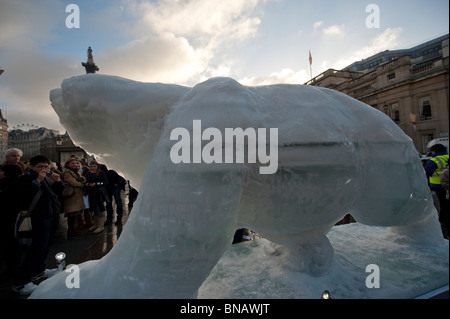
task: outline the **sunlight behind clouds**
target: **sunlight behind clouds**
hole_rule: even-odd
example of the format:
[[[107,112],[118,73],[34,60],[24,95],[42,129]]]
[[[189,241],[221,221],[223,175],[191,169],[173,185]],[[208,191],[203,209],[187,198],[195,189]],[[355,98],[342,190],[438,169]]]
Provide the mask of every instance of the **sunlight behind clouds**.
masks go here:
[[[383,29],[370,29],[365,26],[366,12],[363,4],[347,1],[328,4],[326,10],[321,4],[307,0],[291,1],[279,0],[142,0],[78,1],[81,22],[79,30],[68,28],[65,23],[68,13],[64,10],[69,2],[60,0],[0,0],[0,67],[6,71],[0,76],[0,106],[8,115],[8,122],[13,126],[24,121],[33,121],[38,125],[61,129],[48,98],[49,90],[59,86],[63,79],[86,73],[80,62],[86,61],[86,49],[91,46],[99,72],[144,82],[159,82],[193,86],[212,77],[228,76],[248,85],[283,83],[302,84],[329,68],[340,69],[382,51],[407,48],[409,44],[419,44],[442,32],[448,32],[447,2],[443,1],[432,7],[415,0],[400,14],[397,9],[400,5],[395,2],[379,1]],[[314,60],[310,66],[308,56],[309,50]]]
[[[255,35],[261,22],[259,16],[263,13],[257,7],[261,0],[230,0],[218,2],[207,0],[196,0],[185,2],[167,0],[156,2],[135,1],[127,2],[126,11],[135,18],[133,25],[128,26],[126,32],[134,35],[135,39],[122,46],[97,54],[103,65],[102,71],[111,74],[115,74],[140,81],[149,82],[166,82],[195,85],[200,79],[206,79],[213,76],[223,76],[229,74],[230,61],[222,61],[217,65],[213,64],[213,60],[218,52],[225,47],[229,48]]]
[[[113,49],[107,52],[103,52],[97,55],[97,60],[102,61],[102,73],[114,74],[140,81],[147,82],[173,82],[180,83],[185,82],[203,72],[208,65],[210,54],[204,50],[192,47],[186,38],[178,38],[171,34],[164,34],[159,36],[151,36],[133,41],[124,46]]]
[[[238,40],[243,40],[255,33],[260,23],[260,19],[255,17],[257,5],[264,1],[256,0],[225,0],[221,1],[201,0],[196,0],[185,2],[167,0],[156,2],[138,2],[132,7],[136,14],[140,17],[135,27],[139,30],[146,30],[150,29],[159,34],[164,33],[171,33],[175,35],[203,39],[206,43],[212,38],[220,36],[223,41]]]

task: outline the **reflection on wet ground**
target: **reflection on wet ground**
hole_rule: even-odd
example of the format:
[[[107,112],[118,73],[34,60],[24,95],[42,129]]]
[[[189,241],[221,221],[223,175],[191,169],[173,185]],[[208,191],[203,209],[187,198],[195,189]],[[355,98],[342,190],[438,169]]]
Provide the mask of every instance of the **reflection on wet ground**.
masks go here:
[[[105,231],[99,236],[98,236],[96,241],[85,250],[82,253],[75,262],[77,264],[90,260],[100,259],[109,252],[117,241],[122,231],[123,226],[116,226],[110,225],[105,227]]]
[[[106,255],[113,247],[119,238],[122,231],[126,226],[126,222],[128,215],[124,213],[123,225],[114,226],[114,220],[112,224],[105,226],[104,231],[98,234],[94,234],[86,230],[85,229],[81,235],[67,238],[60,236],[57,237],[50,249],[46,262],[46,267],[50,269],[57,267],[55,256],[58,252],[64,252],[66,255],[66,265],[75,264],[79,264],[89,260],[94,260],[99,259]],[[12,278],[7,278],[0,281],[0,299],[25,299],[28,298],[12,291]]]

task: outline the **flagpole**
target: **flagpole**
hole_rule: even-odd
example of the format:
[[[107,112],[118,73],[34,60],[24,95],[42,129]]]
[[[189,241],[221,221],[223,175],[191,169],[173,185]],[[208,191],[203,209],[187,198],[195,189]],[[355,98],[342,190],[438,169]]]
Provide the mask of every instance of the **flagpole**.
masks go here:
[[[312,80],[312,56],[310,50],[309,51],[309,56],[310,72],[310,80]]]

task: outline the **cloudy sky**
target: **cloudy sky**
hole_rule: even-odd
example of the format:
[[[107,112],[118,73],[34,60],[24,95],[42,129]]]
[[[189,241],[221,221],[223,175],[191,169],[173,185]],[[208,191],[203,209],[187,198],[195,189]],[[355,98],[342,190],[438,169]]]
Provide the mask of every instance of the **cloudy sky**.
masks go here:
[[[356,61],[385,50],[406,49],[448,33],[449,7],[447,0],[339,0],[161,0],[157,1],[139,0],[88,0],[84,1],[40,0],[0,0],[0,67],[6,71],[0,76],[0,107],[7,118],[10,129],[23,123],[65,131],[49,103],[49,91],[60,86],[63,79],[86,73],[80,62],[86,62],[88,46],[92,47],[95,61],[100,69],[99,73],[115,75],[139,81],[171,83],[192,86],[211,77],[220,76],[231,77],[246,85],[285,83],[303,84],[310,79],[309,50],[312,55],[312,75],[315,76],[330,68],[341,69]],[[77,20],[75,11],[70,10],[69,4],[76,4],[79,9],[79,28],[70,28]]]

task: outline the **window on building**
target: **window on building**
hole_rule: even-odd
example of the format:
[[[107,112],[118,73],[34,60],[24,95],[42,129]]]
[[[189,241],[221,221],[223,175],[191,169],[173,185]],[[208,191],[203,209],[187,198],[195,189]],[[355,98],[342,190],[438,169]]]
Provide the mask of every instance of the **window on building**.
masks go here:
[[[382,62],[382,60],[380,59],[378,60],[373,62],[369,64],[369,68],[375,67],[376,66]]]
[[[392,74],[388,74],[387,78],[389,79],[387,80],[392,80],[396,78],[396,74],[394,73],[390,73]]]
[[[393,103],[395,104],[391,104],[390,109],[391,110],[391,114],[390,116],[392,120],[396,123],[399,123],[400,121],[400,116],[399,107],[398,103]]]
[[[432,118],[431,105],[430,98],[428,97],[424,97],[419,100],[420,114],[420,119],[423,120],[431,119]]]
[[[430,141],[434,139],[433,134],[423,134],[422,137],[423,149],[425,153],[429,151],[428,150],[427,146]]]
[[[434,47],[423,51],[423,55],[425,55],[435,52],[439,51],[441,48],[441,46],[439,45]]]

